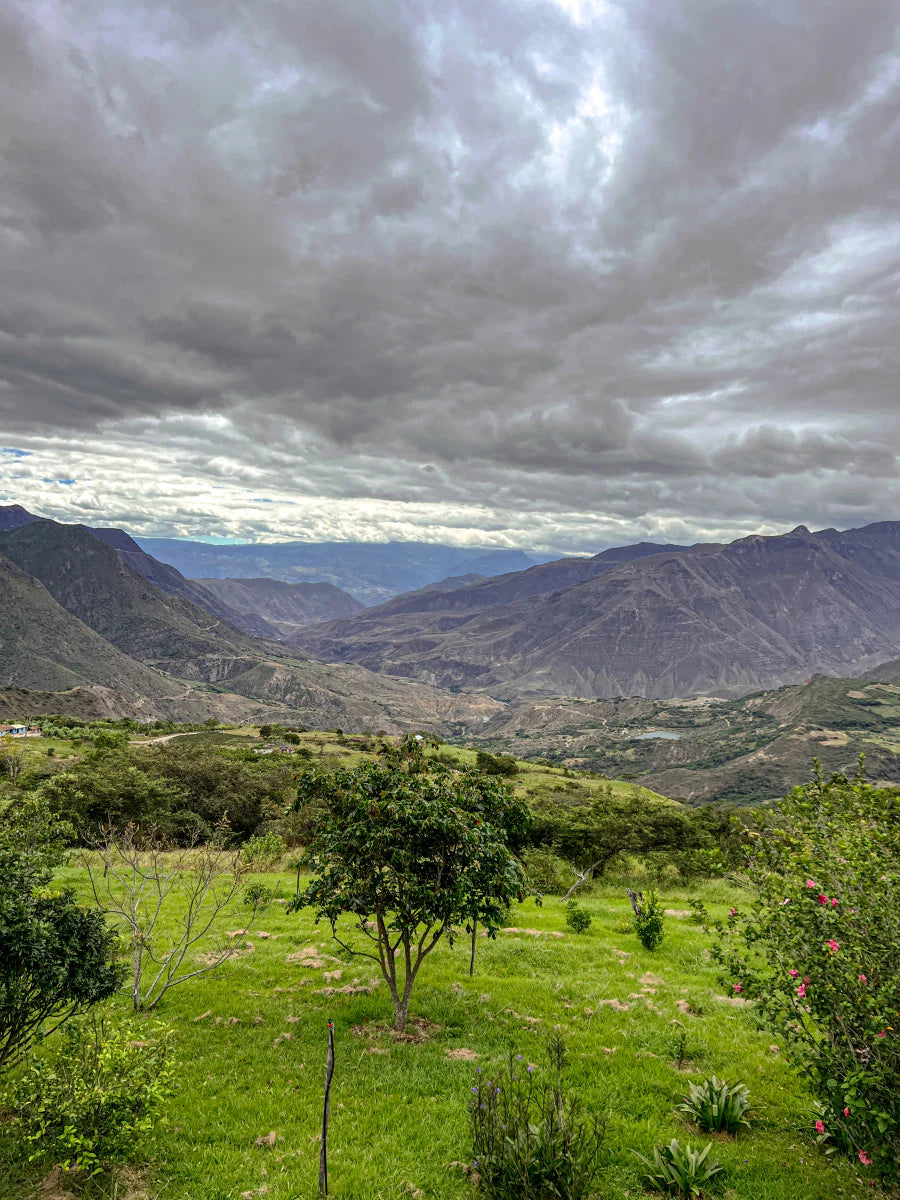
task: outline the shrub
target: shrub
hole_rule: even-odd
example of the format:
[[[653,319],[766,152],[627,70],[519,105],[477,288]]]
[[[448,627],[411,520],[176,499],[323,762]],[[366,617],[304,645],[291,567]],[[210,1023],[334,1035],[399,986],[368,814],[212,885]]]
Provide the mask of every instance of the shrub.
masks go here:
[[[30,1059],[24,1072],[9,1085],[3,1098],[4,1106],[11,1114],[11,1123],[29,1150],[29,1161],[48,1159],[66,1169],[95,1173],[104,1164],[131,1160],[140,1154],[142,1136],[148,1132],[164,1099],[170,1094],[173,1075],[170,1032],[162,1025],[127,1020],[110,1033],[102,1021],[78,1017],[64,1028],[56,1055]]]
[[[741,1127],[749,1124],[745,1116],[750,1104],[748,1089],[741,1082],[731,1085],[713,1076],[699,1084],[689,1083],[689,1094],[678,1107],[680,1111],[685,1113],[705,1132],[725,1132],[735,1135]]]
[[[652,1160],[635,1151],[631,1152],[649,1168],[644,1178],[653,1189],[668,1195],[693,1200],[706,1194],[706,1185],[724,1170],[718,1162],[709,1159],[712,1142],[701,1151],[693,1150],[689,1145],[683,1147],[674,1139],[667,1145],[654,1148]]]
[[[512,756],[503,754],[495,755],[485,751],[477,750],[476,755],[476,767],[479,772],[490,775],[512,776],[518,773],[518,764]]]
[[[566,914],[565,918],[566,924],[573,932],[581,934],[586,933],[590,928],[592,921],[591,915],[574,900],[570,900],[566,905]]]
[[[837,776],[796,789],[780,805],[764,814],[761,835],[752,839],[747,861],[749,880],[756,893],[744,912],[732,909],[726,921],[715,925],[719,935],[711,950],[731,991],[754,998],[759,1019],[788,1040],[792,1060],[804,1073],[825,1114],[815,1130],[850,1148],[863,1166],[871,1165],[892,1183],[900,1180],[900,917],[900,793]]]
[[[572,883],[573,875],[572,868],[563,860],[548,850],[538,849],[530,849],[523,854],[522,859],[529,877],[536,891],[542,895],[564,896]]]
[[[648,894],[646,901],[639,906],[639,910],[635,915],[633,922],[634,929],[643,946],[649,951],[653,951],[659,947],[664,937],[664,923],[663,914],[657,893],[652,889]]]
[[[244,844],[241,851],[241,859],[248,868],[258,871],[268,871],[276,867],[286,853],[286,845],[283,836],[277,832],[271,831],[264,834],[251,836]]]
[[[580,1101],[563,1093],[562,1079],[566,1058],[565,1046],[557,1033],[548,1045],[552,1077],[546,1081],[539,1079],[533,1066],[524,1064],[521,1055],[510,1059],[509,1067],[489,1080],[479,1078],[472,1090],[469,1105],[473,1152],[473,1178],[482,1194],[493,1200],[583,1200],[591,1194],[599,1163],[605,1129],[603,1117],[582,1115]]]

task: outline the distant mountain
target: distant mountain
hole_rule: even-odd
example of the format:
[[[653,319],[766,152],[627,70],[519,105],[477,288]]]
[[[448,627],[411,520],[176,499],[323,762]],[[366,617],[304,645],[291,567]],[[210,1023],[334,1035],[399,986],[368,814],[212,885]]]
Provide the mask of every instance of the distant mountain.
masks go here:
[[[12,505],[10,506],[0,506],[0,532],[15,529],[34,521],[42,519],[30,513],[20,505]]]
[[[266,578],[252,579],[227,579],[212,578],[186,582],[196,583],[199,591],[218,599],[227,610],[244,618],[260,618],[276,636],[288,637],[303,627],[320,622],[352,616],[365,610],[365,606],[348,593],[328,583],[290,583]]]
[[[230,719],[289,719],[316,728],[339,726],[395,731],[422,727],[449,734],[490,718],[502,705],[486,696],[456,696],[419,683],[382,678],[355,666],[331,666],[302,659],[279,642],[249,637],[180,596],[165,593],[131,567],[113,547],[85,527],[37,521],[0,534],[0,565],[4,587],[0,591],[0,687],[55,691],[93,684],[118,691],[127,702],[141,701],[141,712],[193,718],[212,715]]]
[[[536,561],[520,550],[481,549],[422,543],[360,543],[350,542],[316,543],[295,542],[240,545],[217,545],[173,539],[137,538],[138,544],[153,557],[176,568],[185,576],[195,579],[224,578],[236,579],[265,577],[288,582],[327,582],[346,591],[366,605],[378,604],[400,593],[422,588],[437,580],[472,573],[488,576],[527,569]]]
[[[858,530],[812,534],[804,526],[780,537],[751,536],[726,545],[702,545],[647,553],[598,571],[603,555],[591,560],[564,560],[470,588],[401,597],[357,617],[301,631],[295,642],[308,652],[329,661],[354,661],[373,670],[424,680],[442,687],[479,688],[508,699],[536,695],[673,697],[699,695],[736,695],[801,679],[816,671],[850,675],[900,652],[900,523],[883,523]],[[535,591],[535,579],[562,583],[557,589]]]

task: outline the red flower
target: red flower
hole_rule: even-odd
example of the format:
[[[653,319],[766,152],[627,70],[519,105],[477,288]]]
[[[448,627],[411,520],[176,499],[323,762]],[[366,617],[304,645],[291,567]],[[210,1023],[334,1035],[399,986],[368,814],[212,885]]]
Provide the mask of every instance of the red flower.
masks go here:
[[[825,1134],[825,1126],[822,1120],[818,1119],[815,1123],[815,1127],[816,1131],[820,1134]]]
[[[742,983],[738,982],[733,985],[733,989],[736,993],[740,993],[744,991]]]
[[[788,972],[791,978],[797,979],[800,973],[795,969],[791,968]]]
[[[863,1165],[867,1166],[872,1164],[872,1160],[866,1152],[861,1149],[858,1153],[858,1157],[860,1161]]]
[[[819,894],[817,897],[817,900],[820,905],[827,905],[829,901],[827,896],[823,894]]]
[[[831,902],[831,906],[834,908],[838,906],[839,902],[838,898],[832,898]]]
[[[829,939],[827,943],[829,950],[833,953],[837,953],[839,950],[839,943],[834,939]]]
[[[797,994],[800,999],[804,998],[806,994],[806,988],[804,984],[800,984],[797,989]]]
[[[849,1107],[845,1107],[843,1110],[843,1114],[846,1119],[850,1116],[850,1111]]]
[[[814,889],[816,886],[814,882],[809,878],[806,882],[807,889]]]
[[[859,974],[858,978],[858,982],[865,985],[867,982],[867,978],[865,974]]]

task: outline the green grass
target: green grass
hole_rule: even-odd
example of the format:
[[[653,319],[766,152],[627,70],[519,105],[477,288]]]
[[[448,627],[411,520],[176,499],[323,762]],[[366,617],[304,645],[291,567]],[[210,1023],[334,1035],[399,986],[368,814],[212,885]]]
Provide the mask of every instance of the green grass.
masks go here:
[[[756,1028],[752,1009],[727,1002],[706,956],[704,933],[684,917],[667,919],[667,939],[655,954],[644,953],[634,934],[620,929],[631,909],[619,890],[606,889],[582,901],[594,919],[588,935],[567,931],[561,901],[527,902],[512,914],[510,924],[540,931],[480,940],[474,978],[468,978],[468,944],[442,945],[426,963],[413,996],[412,1013],[438,1026],[423,1044],[402,1044],[384,1033],[361,1039],[352,1028],[390,1019],[391,1004],[384,984],[369,995],[322,995],[325,971],[343,971],[335,986],[378,977],[373,962],[347,962],[308,911],[291,917],[275,903],[254,924],[271,937],[250,936],[252,951],[169,993],[157,1013],[176,1030],[179,1085],[164,1121],[151,1138],[147,1196],[164,1200],[235,1200],[247,1193],[273,1200],[315,1197],[327,1020],[335,1022],[336,1056],[330,1140],[330,1195],[340,1200],[423,1197],[461,1200],[473,1193],[454,1163],[466,1161],[469,1152],[466,1103],[476,1066],[487,1073],[503,1064],[511,1050],[542,1067],[546,1033],[561,1026],[570,1052],[569,1085],[609,1115],[608,1156],[596,1196],[608,1200],[642,1195],[639,1165],[629,1152],[678,1137],[696,1144],[709,1139],[689,1129],[674,1111],[690,1080],[711,1074],[748,1084],[756,1117],[751,1130],[735,1139],[719,1138],[714,1152],[728,1171],[716,1194],[732,1200],[825,1200],[874,1194],[857,1183],[852,1163],[831,1164],[814,1145],[808,1098],[770,1034]],[[312,969],[286,963],[287,955],[310,945],[340,960]],[[719,884],[700,889],[713,913],[722,913],[736,895]],[[685,1071],[673,1062],[678,1024],[687,1028]],[[665,907],[680,910],[690,907],[685,891],[665,892]],[[260,877],[289,896],[294,880],[286,875]],[[255,1138],[276,1132],[275,1149],[256,1148]],[[35,1194],[22,1182],[6,1191],[17,1199]],[[476,1063],[449,1057],[462,1048],[478,1054]],[[695,1017],[678,1009],[680,1000],[703,1012]],[[85,879],[73,868],[64,873],[82,888]],[[241,918],[233,913],[224,925],[236,928]],[[616,1012],[604,999],[629,1005]]]

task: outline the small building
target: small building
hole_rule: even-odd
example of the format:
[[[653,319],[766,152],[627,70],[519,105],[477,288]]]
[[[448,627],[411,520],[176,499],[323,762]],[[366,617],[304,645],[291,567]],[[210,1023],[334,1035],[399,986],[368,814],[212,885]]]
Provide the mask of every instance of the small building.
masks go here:
[[[23,724],[24,723],[11,723],[9,724],[0,724],[0,738],[5,737],[39,737],[43,735],[40,726]]]

